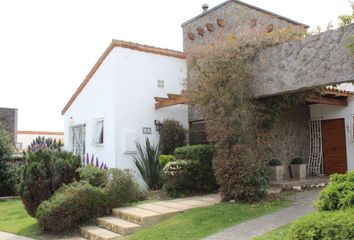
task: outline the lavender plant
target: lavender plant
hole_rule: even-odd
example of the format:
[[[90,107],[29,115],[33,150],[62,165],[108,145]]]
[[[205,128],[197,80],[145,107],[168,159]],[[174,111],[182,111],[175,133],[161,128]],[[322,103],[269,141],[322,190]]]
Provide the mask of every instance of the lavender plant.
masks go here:
[[[83,165],[86,166],[91,165],[96,167],[102,170],[108,170],[108,169],[107,165],[103,162],[99,163],[98,157],[97,156],[95,160],[94,154],[91,155],[91,158],[88,152],[86,155],[86,159],[83,160]]]

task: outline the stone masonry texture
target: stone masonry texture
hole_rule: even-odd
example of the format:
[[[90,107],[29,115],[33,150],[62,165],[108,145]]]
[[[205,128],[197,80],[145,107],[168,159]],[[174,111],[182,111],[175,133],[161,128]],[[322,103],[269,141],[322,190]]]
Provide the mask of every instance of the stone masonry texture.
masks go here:
[[[275,95],[287,92],[294,92],[321,86],[329,85],[352,81],[354,80],[354,55],[345,47],[352,42],[351,38],[354,34],[354,23],[340,28],[315,35],[300,40],[288,42],[265,50],[259,54],[253,63],[253,69],[254,79],[252,85],[252,91],[255,97],[268,96]]]
[[[17,123],[17,109],[7,108],[0,108],[0,125],[6,129],[14,142],[16,142]]]
[[[270,26],[272,26],[273,31],[276,30],[286,28],[290,26],[294,26],[293,24],[285,20],[235,2],[232,1],[228,3],[182,26],[183,30],[183,41],[184,51],[187,52],[192,48],[199,46],[203,46],[211,44],[219,40],[221,41],[228,38],[232,34],[236,39],[254,36],[257,33],[265,33]],[[219,26],[218,19],[222,19],[224,22],[224,26]],[[198,29],[204,29],[204,34],[202,35],[198,34]],[[191,40],[188,33],[192,33],[196,39]],[[213,31],[208,30],[208,26],[206,25],[213,26]]]

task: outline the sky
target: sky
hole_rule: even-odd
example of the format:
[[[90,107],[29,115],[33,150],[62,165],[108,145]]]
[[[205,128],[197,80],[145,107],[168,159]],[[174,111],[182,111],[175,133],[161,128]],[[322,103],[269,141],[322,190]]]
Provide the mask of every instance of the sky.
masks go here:
[[[18,130],[55,131],[63,131],[63,118],[60,112],[113,38],[182,51],[182,35],[181,24],[202,12],[201,5],[206,2],[210,8],[219,4],[224,0],[180,0],[176,1],[158,0],[136,0],[132,1],[112,0],[0,0],[0,107],[18,108]],[[314,30],[319,24],[324,30],[330,21],[336,26],[338,16],[344,14],[351,14],[351,8],[348,0],[244,0],[244,2],[257,6],[311,26]]]

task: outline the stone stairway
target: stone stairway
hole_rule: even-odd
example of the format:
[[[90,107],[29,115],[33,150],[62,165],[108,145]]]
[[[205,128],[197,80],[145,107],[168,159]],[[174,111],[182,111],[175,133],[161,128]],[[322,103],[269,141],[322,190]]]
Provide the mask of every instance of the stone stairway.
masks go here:
[[[125,236],[133,233],[145,227],[153,225],[167,218],[190,209],[209,206],[220,202],[221,198],[219,194],[211,194],[209,195],[185,198],[149,203],[142,204],[130,207],[112,209],[112,216],[97,218],[96,222],[97,226],[86,226],[80,228],[80,232],[83,237],[89,240],[113,240],[117,239],[122,240]]]

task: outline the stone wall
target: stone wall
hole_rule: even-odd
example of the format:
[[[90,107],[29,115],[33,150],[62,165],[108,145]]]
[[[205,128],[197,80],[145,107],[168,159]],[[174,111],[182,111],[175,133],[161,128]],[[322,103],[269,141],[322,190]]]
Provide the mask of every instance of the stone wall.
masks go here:
[[[286,28],[290,26],[294,26],[294,24],[282,18],[278,17],[274,14],[258,10],[256,7],[250,7],[245,4],[241,4],[236,1],[228,1],[213,9],[212,9],[183,24],[182,23],[183,33],[183,44],[185,52],[195,47],[208,45],[218,40],[222,41],[228,38],[231,34],[237,38],[254,36],[258,33],[270,32],[274,30]]]
[[[351,41],[351,36],[354,35],[354,24],[352,24],[338,29],[329,31],[308,37],[301,40],[288,42],[275,47],[269,48],[259,54],[253,63],[254,80],[252,85],[253,91],[255,97],[268,96],[275,95],[287,92],[294,92],[321,86],[330,85],[354,80],[354,54],[348,51],[346,47]]]
[[[289,178],[290,176],[289,167],[291,160],[297,157],[302,157],[306,162],[309,157],[309,123],[310,115],[309,106],[305,105],[298,105],[300,106],[293,107],[281,113],[276,122],[273,129],[271,130],[273,140],[272,143],[273,158],[277,158],[283,162],[284,170],[284,177]]]
[[[16,143],[17,121],[17,109],[5,108],[0,108],[0,125],[2,125],[9,133],[14,142],[15,143]]]

